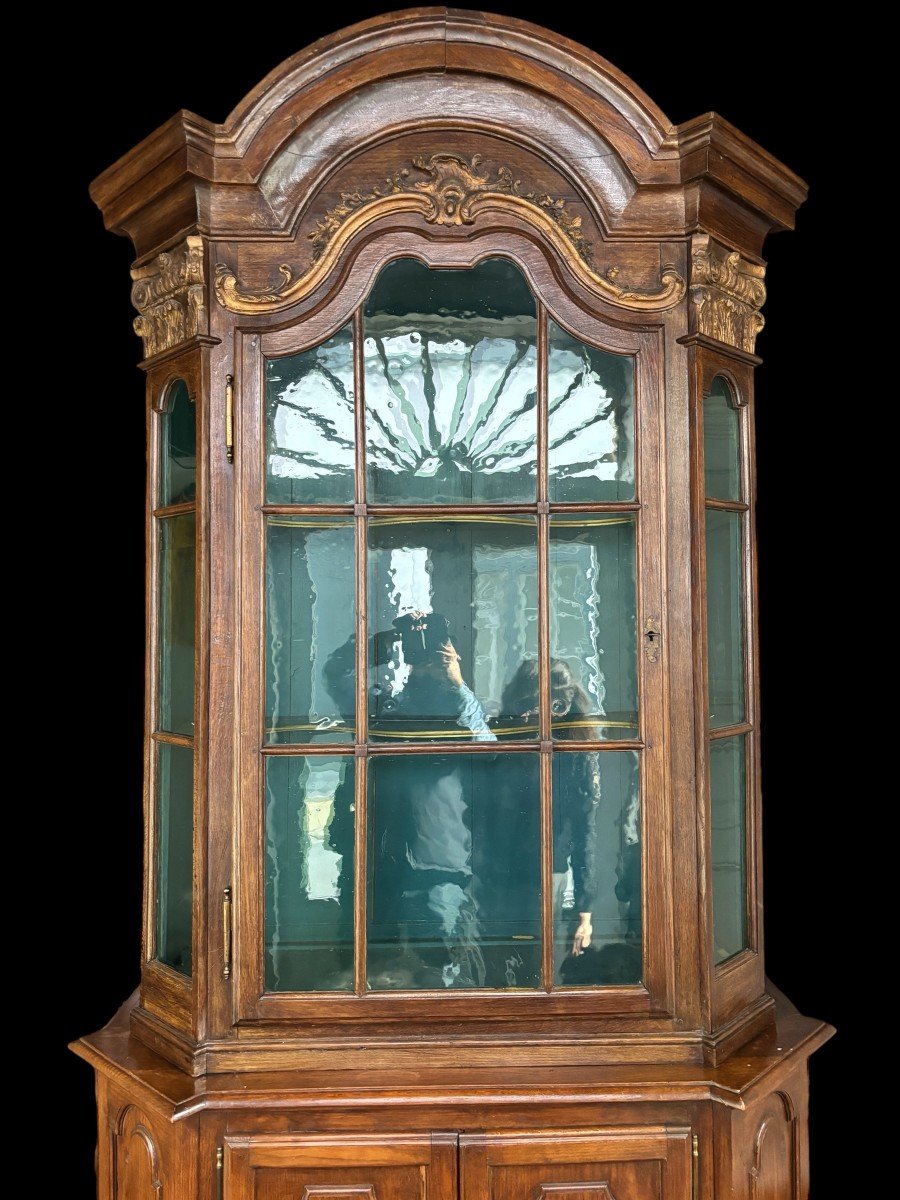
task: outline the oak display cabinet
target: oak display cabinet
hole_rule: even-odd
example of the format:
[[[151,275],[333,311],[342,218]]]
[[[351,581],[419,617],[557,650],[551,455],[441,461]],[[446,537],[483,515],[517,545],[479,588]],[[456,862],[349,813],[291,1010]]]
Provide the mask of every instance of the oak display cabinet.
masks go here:
[[[799,1200],[807,1196],[807,1058],[832,1032],[768,991],[763,967],[755,589],[753,395],[767,233],[792,228],[804,182],[714,113],[676,127],[610,63],[551,32],[508,18],[434,7],[382,16],[319,42],[279,66],[219,126],[182,111],[101,175],[91,189],[110,229],[133,240],[135,328],[143,340],[149,449],[145,912],[141,987],[107,1028],[73,1047],[97,1071],[101,1200],[526,1200]]]

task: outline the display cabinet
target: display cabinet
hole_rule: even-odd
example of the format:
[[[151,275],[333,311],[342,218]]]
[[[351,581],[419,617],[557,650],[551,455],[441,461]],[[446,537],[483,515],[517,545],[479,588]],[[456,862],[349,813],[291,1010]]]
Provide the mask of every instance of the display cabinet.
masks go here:
[[[806,1062],[831,1031],[773,998],[763,971],[754,525],[753,378],[764,291],[763,239],[791,225],[807,189],[798,177],[713,113],[676,127],[628,80],[589,50],[519,20],[438,8],[405,11],[354,26],[286,60],[219,126],[182,111],[99,177],[91,189],[109,228],[133,240],[135,328],[143,340],[149,446],[145,909],[141,987],[107,1028],[74,1046],[97,1070],[101,1200],[348,1200],[519,1200],[693,1200],[806,1197]]]

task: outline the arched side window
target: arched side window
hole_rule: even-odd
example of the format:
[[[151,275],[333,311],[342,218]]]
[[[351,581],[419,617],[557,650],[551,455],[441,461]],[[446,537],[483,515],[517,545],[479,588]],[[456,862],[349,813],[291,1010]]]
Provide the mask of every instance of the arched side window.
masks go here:
[[[748,510],[743,473],[742,414],[730,383],[721,375],[713,379],[703,410],[708,709],[714,962],[721,963],[749,947],[748,842],[747,808],[750,734],[747,669],[746,555]]]
[[[192,952],[195,665],[196,529],[196,410],[183,379],[170,384],[154,417],[158,424],[155,441],[157,447],[156,500],[153,515],[156,592],[155,630],[156,664],[153,703],[153,774],[156,806],[155,829],[156,862],[155,933],[154,957],[186,976],[191,974]]]

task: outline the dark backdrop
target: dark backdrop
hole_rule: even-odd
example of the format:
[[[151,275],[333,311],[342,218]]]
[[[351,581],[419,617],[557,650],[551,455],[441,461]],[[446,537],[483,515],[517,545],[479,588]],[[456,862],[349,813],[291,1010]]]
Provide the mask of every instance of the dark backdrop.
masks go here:
[[[829,1196],[829,1147],[839,1144],[838,1073],[851,1056],[850,979],[865,865],[857,857],[860,754],[835,735],[852,726],[840,718],[858,699],[854,692],[852,593],[859,587],[854,515],[838,542],[833,525],[839,513],[825,498],[864,478],[846,372],[835,359],[834,230],[839,226],[842,179],[827,152],[825,52],[809,55],[802,32],[774,31],[767,9],[733,30],[694,12],[692,31],[669,15],[657,28],[639,5],[616,17],[603,8],[550,11],[494,2],[493,9],[535,19],[597,50],[640,85],[675,123],[713,108],[804,177],[812,188],[795,233],[774,235],[767,244],[769,300],[758,349],[765,360],[757,375],[766,930],[768,974],[803,1011],[836,1023],[840,1035],[812,1060],[812,1144],[814,1196]],[[141,734],[143,647],[143,384],[129,298],[130,244],[106,232],[86,190],[91,179],[181,107],[220,121],[273,66],[320,35],[384,9],[371,3],[263,21],[207,37],[202,22],[149,38],[109,27],[94,47],[80,35],[77,56],[60,55],[47,69],[57,131],[46,173],[48,215],[66,277],[59,324],[69,363],[47,408],[66,421],[57,466],[67,471],[66,495],[90,500],[76,519],[61,521],[52,535],[49,577],[70,623],[42,636],[64,635],[66,689],[59,699],[81,732],[61,761],[41,764],[52,784],[60,923],[48,933],[32,981],[55,989],[48,1075],[66,1120],[55,1125],[53,1157],[72,1200],[92,1196],[95,1129],[91,1071],[65,1051],[67,1041],[103,1025],[138,982],[141,845]],[[838,956],[835,929],[841,917],[851,923]]]

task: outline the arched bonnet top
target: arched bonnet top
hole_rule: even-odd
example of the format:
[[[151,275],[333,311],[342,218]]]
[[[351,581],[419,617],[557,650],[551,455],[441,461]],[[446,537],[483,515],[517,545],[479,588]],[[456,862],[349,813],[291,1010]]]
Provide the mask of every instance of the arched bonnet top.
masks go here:
[[[279,65],[218,125],[183,110],[96,179],[90,190],[110,229],[131,236],[141,261],[192,232],[223,240],[295,238],[318,193],[352,159],[366,153],[380,162],[378,151],[406,135],[433,132],[432,149],[440,150],[443,135],[491,136],[553,165],[603,238],[678,237],[699,230],[718,232],[703,215],[726,195],[730,243],[738,250],[757,259],[768,230],[790,227],[807,190],[799,178],[714,113],[675,127],[638,87],[599,55],[561,36],[510,17],[441,8],[405,10],[373,18],[317,42]]]

